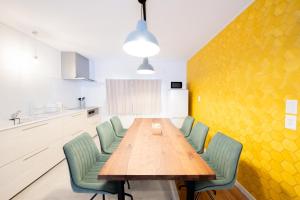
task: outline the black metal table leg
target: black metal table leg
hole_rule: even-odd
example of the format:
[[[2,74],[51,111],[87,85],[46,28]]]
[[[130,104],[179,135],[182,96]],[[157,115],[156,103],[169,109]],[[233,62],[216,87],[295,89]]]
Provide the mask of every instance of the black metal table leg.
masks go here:
[[[194,193],[195,185],[194,181],[186,181],[187,191],[187,196],[186,200],[194,200]]]
[[[125,200],[125,196],[124,187],[125,181],[121,181],[119,182],[118,183],[118,200]]]

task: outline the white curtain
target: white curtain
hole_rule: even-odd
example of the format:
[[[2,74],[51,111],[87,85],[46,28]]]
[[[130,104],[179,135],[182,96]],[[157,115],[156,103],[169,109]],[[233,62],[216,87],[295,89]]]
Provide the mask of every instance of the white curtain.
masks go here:
[[[135,80],[123,79],[107,79],[106,82],[107,99],[108,105],[108,110],[109,114],[130,115],[134,114],[137,115],[152,115],[159,114],[161,109],[161,80],[143,80],[139,79]]]

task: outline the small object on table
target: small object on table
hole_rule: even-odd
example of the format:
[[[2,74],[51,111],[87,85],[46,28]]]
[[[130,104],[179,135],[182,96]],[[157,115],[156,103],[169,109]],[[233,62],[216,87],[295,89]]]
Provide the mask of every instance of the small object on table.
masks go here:
[[[152,135],[162,135],[162,131],[161,124],[159,123],[152,123],[152,127],[151,125],[152,129]]]

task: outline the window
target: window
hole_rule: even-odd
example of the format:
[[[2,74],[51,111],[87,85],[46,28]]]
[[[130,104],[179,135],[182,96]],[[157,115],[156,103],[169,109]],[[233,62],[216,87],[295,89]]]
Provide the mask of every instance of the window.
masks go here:
[[[155,114],[159,114],[161,109],[161,80],[144,80],[136,79],[138,80],[118,79],[107,79],[106,82],[107,99],[108,105],[108,110],[109,114],[120,114],[125,115],[138,114],[136,115],[143,114],[151,115]]]

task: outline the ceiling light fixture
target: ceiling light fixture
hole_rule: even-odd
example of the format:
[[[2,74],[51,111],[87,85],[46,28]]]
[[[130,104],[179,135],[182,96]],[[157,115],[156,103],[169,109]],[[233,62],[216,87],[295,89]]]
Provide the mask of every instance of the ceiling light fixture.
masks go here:
[[[143,61],[143,63],[141,64],[137,70],[137,73],[140,74],[151,74],[155,73],[153,66],[150,64],[149,65],[149,61],[148,58],[144,58]]]
[[[141,5],[142,12],[141,16],[141,20],[139,20],[136,29],[128,35],[124,43],[123,48],[123,49],[127,54],[138,57],[150,57],[155,55],[159,53],[160,49],[158,42],[156,38],[152,33],[148,31],[147,27],[146,18],[146,0],[138,0],[138,1]]]
[[[33,59],[35,64],[39,64],[39,58],[37,54],[37,38],[38,32],[36,31],[32,31],[32,33],[34,37],[34,54]]]

